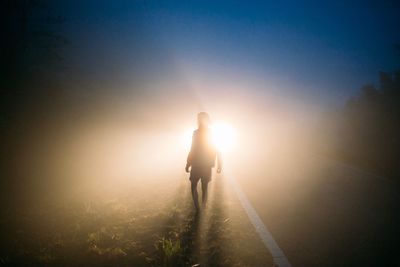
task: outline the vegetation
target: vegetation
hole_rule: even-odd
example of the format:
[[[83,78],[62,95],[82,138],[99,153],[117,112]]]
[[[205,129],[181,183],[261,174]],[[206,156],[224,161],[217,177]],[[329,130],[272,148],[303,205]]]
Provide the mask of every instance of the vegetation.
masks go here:
[[[343,113],[344,121],[341,130],[342,141],[341,146],[341,154],[346,160],[383,175],[394,178],[398,178],[400,174],[400,70],[393,72],[381,72],[379,76],[379,84],[376,88],[374,85],[366,85],[362,87],[359,95],[353,97],[348,101]]]
[[[103,196],[99,199],[84,200],[76,198],[58,203],[41,204],[28,210],[9,211],[0,221],[0,233],[2,237],[0,241],[0,265],[5,266],[168,266],[191,266],[197,264],[209,266],[271,266],[272,262],[268,252],[261,242],[237,200],[231,195],[222,195],[222,187],[215,186],[214,198],[205,212],[199,216],[195,216],[190,196],[188,184],[184,183],[179,192],[170,192],[161,197],[147,189],[148,194],[122,193],[116,198],[108,199]],[[144,192],[143,188],[133,192]],[[231,210],[236,211],[229,215]],[[242,247],[245,242],[246,248]]]

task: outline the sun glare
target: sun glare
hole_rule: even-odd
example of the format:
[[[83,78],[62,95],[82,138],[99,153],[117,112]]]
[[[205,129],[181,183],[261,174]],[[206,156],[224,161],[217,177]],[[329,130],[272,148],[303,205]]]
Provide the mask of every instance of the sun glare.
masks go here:
[[[230,125],[226,123],[216,123],[211,126],[213,143],[214,143],[218,150],[223,153],[225,152],[229,152],[233,148],[235,139],[235,129]]]
[[[230,152],[233,148],[235,143],[236,133],[235,129],[228,123],[220,123],[214,123],[210,126],[212,134],[212,141],[218,150],[222,153]],[[191,144],[193,130],[187,130],[183,135],[182,140],[185,147],[189,149]]]

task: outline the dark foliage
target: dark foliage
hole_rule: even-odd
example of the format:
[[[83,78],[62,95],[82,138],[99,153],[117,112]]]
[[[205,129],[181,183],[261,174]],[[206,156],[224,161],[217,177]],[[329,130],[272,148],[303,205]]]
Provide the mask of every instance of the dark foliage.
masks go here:
[[[0,150],[0,169],[1,173],[0,186],[0,195],[4,205],[6,200],[15,203],[10,196],[17,196],[17,187],[24,182],[18,174],[19,170],[22,166],[21,159],[18,158],[18,150],[24,139],[28,139],[32,129],[37,128],[38,121],[42,118],[44,113],[50,113],[48,107],[55,104],[56,95],[60,95],[56,78],[62,64],[62,47],[68,43],[63,35],[62,26],[65,18],[52,14],[51,6],[52,2],[44,0],[7,0],[0,3],[0,63]]]
[[[64,18],[52,15],[49,5],[46,1],[34,0],[10,0],[4,1],[0,4],[1,15],[0,32],[1,36],[0,49],[0,53],[1,63],[0,67],[1,107],[1,125],[9,128],[8,124],[13,122],[18,113],[24,110],[23,107],[27,106],[28,102],[37,95],[41,95],[47,90],[49,86],[42,86],[53,77],[57,68],[62,60],[61,53],[61,49],[67,42],[66,38],[61,34],[61,26],[64,22]],[[37,91],[39,87],[41,92]]]
[[[400,171],[400,70],[392,73],[388,72],[381,72],[379,78],[379,86],[367,85],[361,88],[359,95],[350,99],[347,103],[344,112],[345,124],[343,128],[343,145],[342,152],[346,159],[352,162],[389,177],[399,177]]]

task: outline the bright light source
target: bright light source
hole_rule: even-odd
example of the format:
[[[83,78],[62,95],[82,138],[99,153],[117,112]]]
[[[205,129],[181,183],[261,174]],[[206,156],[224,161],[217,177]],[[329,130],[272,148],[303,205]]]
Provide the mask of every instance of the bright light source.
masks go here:
[[[226,123],[215,123],[211,126],[212,132],[212,139],[214,144],[220,152],[224,153],[227,152],[231,151],[234,145],[235,137],[235,129],[230,125]]]
[[[212,141],[213,143],[220,152],[223,153],[230,152],[234,145],[236,136],[236,132],[234,128],[230,124],[224,123],[214,123],[211,125]],[[192,140],[193,129],[189,129],[183,133],[182,139],[181,139],[183,144],[186,149],[190,149],[191,144]]]

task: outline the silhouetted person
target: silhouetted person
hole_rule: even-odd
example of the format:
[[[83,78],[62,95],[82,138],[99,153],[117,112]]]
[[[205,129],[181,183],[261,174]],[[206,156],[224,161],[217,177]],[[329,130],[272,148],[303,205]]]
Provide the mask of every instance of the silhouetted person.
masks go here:
[[[218,165],[217,172],[220,173],[222,169],[221,157],[212,141],[211,131],[209,127],[210,122],[210,118],[208,114],[204,112],[202,112],[197,115],[198,129],[193,132],[191,149],[187,159],[187,163],[185,169],[188,173],[190,167],[190,174],[191,188],[194,205],[197,211],[199,210],[199,205],[197,189],[197,185],[200,179],[201,180],[202,188],[202,202],[204,207],[206,205],[208,184],[211,180],[212,169],[215,165],[216,158],[218,158]]]

